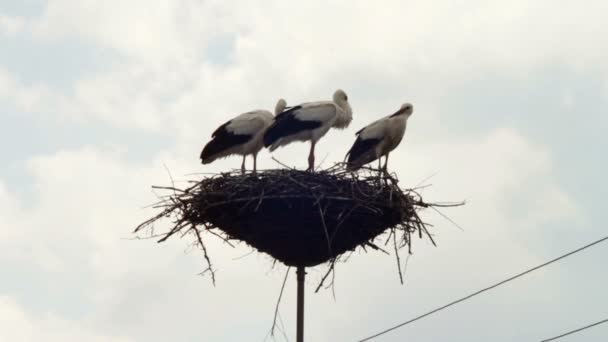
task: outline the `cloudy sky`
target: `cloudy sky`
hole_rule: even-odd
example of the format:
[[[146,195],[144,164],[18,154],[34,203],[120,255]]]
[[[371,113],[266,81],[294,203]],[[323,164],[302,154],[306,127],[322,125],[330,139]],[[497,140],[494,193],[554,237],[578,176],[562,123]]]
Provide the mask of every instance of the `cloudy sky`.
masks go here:
[[[359,128],[409,102],[415,104],[405,141],[392,156],[390,166],[405,186],[413,186],[433,174],[423,195],[429,201],[467,200],[467,206],[445,211],[465,229],[461,231],[431,211],[423,217],[434,224],[437,249],[425,240],[415,240],[405,285],[400,285],[393,256],[358,253],[337,269],[336,298],[328,291],[311,294],[325,268],[309,269],[305,332],[309,341],[354,341],[408,319],[605,235],[606,168],[608,87],[607,2],[599,1],[402,1],[334,1],[104,0],[0,0],[0,341],[262,341],[270,328],[274,307],[286,267],[271,268],[270,258],[250,252],[244,245],[234,249],[209,238],[211,257],[217,269],[217,286],[197,274],[205,268],[201,253],[186,239],[159,244],[131,239],[134,226],[155,212],[144,208],[156,199],[149,186],[169,184],[165,164],[179,183],[196,177],[187,174],[238,168],[238,157],[202,167],[197,155],[214,128],[232,115],[256,108],[272,108],[278,96],[292,103],[329,98],[338,86],[348,92],[355,118],[347,131],[331,131],[317,146],[318,159],[328,164],[341,160]],[[537,341],[606,318],[608,279],[603,261],[608,257],[608,246],[600,246],[377,339],[381,341]],[[291,277],[280,312],[288,335],[293,342],[295,322],[295,279]],[[307,144],[294,144],[273,154],[283,162],[305,169]],[[608,326],[601,326],[570,337],[568,341],[599,341],[608,337]],[[258,160],[263,168],[278,167],[264,151]]]

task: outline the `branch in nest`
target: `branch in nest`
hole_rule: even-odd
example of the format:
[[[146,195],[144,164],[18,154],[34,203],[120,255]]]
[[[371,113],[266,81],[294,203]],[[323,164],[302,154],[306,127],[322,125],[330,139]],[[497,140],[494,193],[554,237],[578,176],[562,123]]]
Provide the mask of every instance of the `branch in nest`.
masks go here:
[[[291,267],[288,267],[286,271],[279,295],[275,308],[273,322],[270,332],[270,336],[274,337],[274,333],[277,321],[277,319],[279,312],[279,307],[282,297],[286,283]]]
[[[191,229],[194,233],[198,241],[199,245],[202,249],[204,253],[204,257],[207,263],[208,267],[208,268],[201,273],[201,275],[209,271],[211,275],[213,285],[215,286],[215,273],[213,269],[212,264],[208,255],[208,253],[199,231],[198,231],[194,225]]]

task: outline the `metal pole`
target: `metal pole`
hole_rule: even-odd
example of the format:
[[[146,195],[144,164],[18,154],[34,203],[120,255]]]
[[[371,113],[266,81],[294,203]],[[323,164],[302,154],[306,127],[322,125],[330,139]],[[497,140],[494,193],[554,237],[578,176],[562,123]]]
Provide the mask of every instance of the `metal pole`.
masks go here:
[[[296,272],[297,276],[297,338],[296,342],[304,342],[304,282],[306,273],[305,271],[305,267],[299,265]]]

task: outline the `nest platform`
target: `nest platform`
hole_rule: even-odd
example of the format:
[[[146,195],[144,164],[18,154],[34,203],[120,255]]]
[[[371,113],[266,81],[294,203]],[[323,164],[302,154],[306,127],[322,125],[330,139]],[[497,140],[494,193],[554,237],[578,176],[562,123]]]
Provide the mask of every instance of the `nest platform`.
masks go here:
[[[181,235],[191,231],[207,255],[202,236],[206,231],[227,241],[241,241],[289,266],[314,266],[336,259],[345,252],[353,251],[358,247],[382,250],[374,241],[381,234],[390,231],[395,250],[406,246],[411,247],[411,236],[415,234],[433,239],[416,212],[421,208],[429,207],[415,191],[400,189],[396,177],[371,171],[356,173],[348,172],[337,166],[329,169],[313,172],[285,169],[259,171],[255,174],[225,173],[214,175],[192,183],[182,190],[175,187],[155,187],[169,191],[168,195],[162,196],[156,207],[161,209],[160,213],[137,227],[136,232],[148,227],[161,218],[173,218],[172,228],[159,236],[161,242],[176,234]]]

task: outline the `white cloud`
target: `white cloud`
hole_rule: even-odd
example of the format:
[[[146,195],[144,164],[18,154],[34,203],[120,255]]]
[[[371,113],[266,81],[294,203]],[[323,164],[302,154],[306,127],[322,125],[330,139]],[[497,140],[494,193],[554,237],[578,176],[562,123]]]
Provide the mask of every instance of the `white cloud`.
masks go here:
[[[32,114],[39,117],[46,118],[59,118],[62,116],[61,111],[64,107],[65,99],[65,95],[57,92],[53,90],[44,84],[38,83],[30,85],[23,84],[16,75],[5,69],[0,65],[0,101],[14,107],[21,112]]]
[[[45,314],[37,316],[27,312],[12,298],[5,296],[0,296],[0,322],[2,322],[2,329],[0,329],[0,340],[5,341],[23,342],[38,341],[42,340],[52,342],[80,341],[105,342],[122,342],[135,341],[127,338],[110,336],[99,332],[90,331],[83,322],[73,321],[69,321],[51,314]]]
[[[546,68],[548,62],[576,70],[598,72],[605,77],[608,69],[605,58],[606,48],[596,44],[595,37],[608,34],[601,15],[606,6],[604,1],[588,1],[584,7],[574,2],[555,6],[549,1],[496,3],[476,2],[462,7],[447,1],[436,3],[390,1],[382,6],[369,6],[366,1],[299,4],[297,12],[288,3],[268,2],[262,6],[250,2],[232,3],[188,0],[179,2],[149,1],[81,1],[51,0],[42,16],[28,24],[38,37],[45,39],[79,38],[127,57],[108,71],[76,82],[73,91],[65,101],[61,100],[56,115],[107,121],[117,126],[159,130],[168,125],[186,129],[222,119],[227,115],[255,107],[271,107],[276,99],[282,96],[293,102],[329,97],[334,88],[343,87],[349,92],[373,81],[374,88],[366,87],[351,99],[367,97],[355,107],[355,115],[372,110],[388,100],[386,94],[408,94],[416,96],[415,103],[430,106],[439,98],[450,95],[456,88],[488,73],[526,80],[532,71]],[[207,49],[215,48],[210,42],[219,39],[235,40],[230,65],[217,66],[205,59]],[[44,101],[22,100],[39,104],[36,108],[46,112]],[[62,98],[64,94],[53,94],[45,97]],[[49,92],[38,88],[37,93]]]
[[[201,52],[200,48],[214,35],[226,32],[219,26],[226,14],[222,12],[224,5],[213,1],[205,2],[190,0],[172,2],[162,1],[146,1],[136,0],[127,2],[119,1],[82,1],[75,3],[64,0],[52,0],[47,2],[46,8],[39,21],[33,25],[36,35],[44,39],[56,39],[64,37],[75,37],[96,43],[104,47],[112,48],[130,58],[136,58],[141,62],[154,63],[158,62],[181,63],[198,58]]]
[[[4,35],[11,36],[21,32],[26,26],[26,20],[21,17],[11,16],[7,16],[0,13],[0,38]]]

